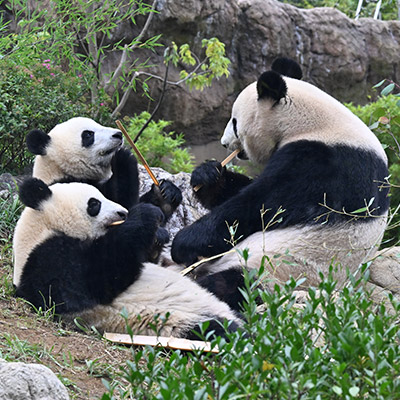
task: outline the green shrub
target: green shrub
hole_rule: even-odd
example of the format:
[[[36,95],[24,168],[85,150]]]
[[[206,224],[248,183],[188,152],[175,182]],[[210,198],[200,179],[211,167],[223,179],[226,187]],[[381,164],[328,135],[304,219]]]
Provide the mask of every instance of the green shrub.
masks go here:
[[[25,136],[31,129],[41,129],[47,132],[59,123],[75,116],[92,116],[93,110],[86,100],[83,90],[86,86],[81,84],[80,77],[73,77],[65,73],[58,67],[52,65],[49,59],[42,63],[33,65],[29,67],[17,65],[8,58],[0,59],[0,169],[4,172],[18,172],[31,162],[33,157],[27,150],[25,144]],[[97,120],[102,120],[107,114],[107,108],[105,105],[103,115],[97,115]]]
[[[358,0],[281,0],[282,2],[291,4],[298,7],[307,9],[317,7],[330,7],[335,8],[346,14],[350,18],[354,18],[357,10]],[[394,20],[398,19],[398,13],[396,1],[392,0],[382,2],[380,9],[381,18],[384,20]],[[368,17],[372,18],[375,12],[377,1],[373,0],[364,0],[360,14],[360,17]]]
[[[276,287],[273,293],[261,291],[246,277],[245,327],[246,338],[240,331],[228,334],[229,342],[219,337],[211,342],[219,347],[219,354],[173,351],[166,353],[166,349],[149,347],[132,349],[132,358],[122,368],[121,376],[115,377],[114,382],[105,382],[108,392],[102,396],[102,400],[135,398],[140,399],[195,399],[200,400],[219,399],[300,399],[304,400],[341,399],[396,399],[400,390],[400,347],[398,343],[400,336],[400,327],[396,320],[396,315],[387,312],[383,305],[374,305],[369,296],[358,284],[364,281],[351,278],[351,283],[341,291],[335,291],[335,283],[330,275],[320,285],[318,289],[310,289],[303,307],[296,306],[293,292],[299,284],[292,279],[282,288]],[[257,299],[262,301],[266,311],[262,314],[257,314]],[[393,301],[396,313],[400,310],[400,305]]]
[[[355,106],[347,103],[347,107],[372,129],[384,147],[389,160],[389,168],[391,188],[391,206],[393,213],[400,204],[400,146],[399,142],[400,136],[400,114],[399,97],[395,95],[380,96],[376,101],[363,106]],[[393,245],[400,240],[400,213],[396,213],[385,235],[384,242],[388,246]]]
[[[185,141],[182,133],[177,135],[173,132],[166,132],[165,129],[172,123],[169,121],[159,120],[158,122],[152,121],[139,138],[136,144],[143,156],[151,167],[159,167],[171,173],[186,172],[191,172],[193,169],[193,156],[185,149],[181,148]],[[128,133],[133,140],[136,135],[148,119],[151,114],[144,112],[137,116],[129,119]]]

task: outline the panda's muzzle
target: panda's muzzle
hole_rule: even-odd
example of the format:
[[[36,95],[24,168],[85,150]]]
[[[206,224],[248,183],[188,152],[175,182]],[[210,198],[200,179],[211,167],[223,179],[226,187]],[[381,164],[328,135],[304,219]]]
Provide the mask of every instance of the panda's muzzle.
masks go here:
[[[110,222],[108,226],[114,226],[119,225],[125,222],[127,218],[128,214],[127,212],[123,211],[118,211],[115,216],[115,219],[114,219]]]
[[[246,153],[245,150],[241,150],[237,156],[239,159],[244,160],[248,160],[249,158]]]

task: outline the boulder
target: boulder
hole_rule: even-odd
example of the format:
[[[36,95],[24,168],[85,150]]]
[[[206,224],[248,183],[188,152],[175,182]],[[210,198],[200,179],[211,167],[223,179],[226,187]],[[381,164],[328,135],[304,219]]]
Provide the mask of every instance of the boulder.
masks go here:
[[[189,43],[197,54],[201,54],[201,39],[217,36],[226,46],[226,52],[231,61],[229,78],[222,78],[204,91],[190,91],[185,87],[169,86],[157,117],[174,121],[173,129],[184,132],[188,144],[203,144],[219,138],[229,118],[232,104],[238,93],[248,84],[256,79],[260,73],[269,68],[276,56],[287,56],[296,59],[302,66],[305,80],[319,87],[343,102],[366,103],[373,85],[385,78],[400,82],[400,21],[383,21],[368,19],[352,20],[338,10],[330,8],[301,9],[273,0],[158,0],[157,5],[158,14],[154,16],[149,35],[162,33],[164,43],[169,44],[174,41],[178,44]],[[131,115],[154,107],[154,103],[135,92],[122,112]],[[139,26],[121,26],[115,34],[114,41],[123,37],[130,38],[139,33]],[[151,62],[158,66],[159,74],[163,74],[163,50],[161,47],[151,58]],[[161,83],[153,79],[150,83],[151,97],[158,99]],[[170,80],[178,77],[178,69],[172,66],[170,70]],[[110,71],[115,67],[116,60],[110,59]],[[141,57],[149,56],[148,52]]]
[[[69,396],[67,390],[54,373],[48,368],[43,365],[37,364],[28,364],[17,362],[8,362],[0,361],[0,399],[15,400],[69,400]]]

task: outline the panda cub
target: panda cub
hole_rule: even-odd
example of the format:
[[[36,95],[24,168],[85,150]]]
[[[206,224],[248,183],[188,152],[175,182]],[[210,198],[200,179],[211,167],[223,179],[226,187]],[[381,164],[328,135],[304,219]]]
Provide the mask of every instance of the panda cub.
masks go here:
[[[20,199],[26,206],[15,228],[13,246],[17,295],[24,298],[36,307],[45,309],[54,306],[56,314],[63,316],[68,321],[80,316],[89,326],[94,326],[100,331],[125,332],[125,321],[120,315],[123,308],[127,311],[129,324],[135,333],[154,334],[152,326],[156,326],[158,334],[166,336],[196,337],[192,332],[199,322],[210,321],[209,329],[223,335],[224,330],[218,322],[226,319],[231,321],[230,329],[235,329],[242,323],[229,306],[188,278],[183,277],[178,273],[146,262],[147,247],[152,244],[160,222],[164,217],[159,207],[146,203],[139,203],[130,209],[129,214],[126,208],[105,198],[97,188],[83,183],[57,183],[49,186],[41,180],[29,177],[20,187]],[[168,312],[170,317],[163,321]]]
[[[103,126],[88,118],[76,117],[59,124],[52,129],[48,134],[40,130],[31,131],[27,136],[27,146],[30,152],[36,155],[33,171],[33,176],[43,180],[46,184],[72,182],[82,182],[96,186],[103,194],[107,198],[129,209],[140,201],[154,204],[162,209],[167,221],[182,200],[181,191],[172,182],[165,180],[161,181],[159,188],[155,185],[139,199],[139,183],[137,161],[130,151],[122,147],[123,139],[121,131],[117,129]],[[150,261],[156,262],[164,244],[170,239],[166,230],[160,229],[157,232],[156,241],[148,252]]]
[[[336,277],[339,286],[346,281],[346,267],[354,274],[358,266],[372,257],[379,245],[384,231],[389,207],[387,158],[379,141],[366,125],[334,98],[310,84],[300,80],[302,73],[299,65],[292,60],[281,58],[273,62],[272,69],[261,74],[256,82],[252,83],[241,92],[233,105],[232,114],[221,140],[222,145],[231,151],[240,149],[239,157],[263,165],[263,172],[255,179],[226,170],[216,161],[205,162],[194,171],[191,178],[191,186],[203,185],[196,195],[204,205],[210,209],[209,213],[177,234],[172,244],[172,257],[177,263],[190,264],[202,257],[208,257],[222,253],[232,248],[231,232],[237,242],[236,249],[249,249],[248,268],[259,268],[263,261],[273,282],[286,282],[291,275],[295,278],[306,277],[305,286],[316,286],[320,280],[319,271],[327,275],[332,262],[336,267]],[[236,252],[198,269],[198,274],[210,274],[235,269],[242,262]],[[219,281],[215,275],[209,281]]]

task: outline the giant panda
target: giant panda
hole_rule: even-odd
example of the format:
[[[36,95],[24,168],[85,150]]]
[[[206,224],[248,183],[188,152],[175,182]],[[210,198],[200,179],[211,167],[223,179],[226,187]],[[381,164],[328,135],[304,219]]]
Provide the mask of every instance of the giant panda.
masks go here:
[[[147,247],[151,245],[163,215],[159,207],[146,203],[140,203],[131,208],[130,212],[120,205],[107,199],[93,186],[82,183],[57,183],[49,186],[38,178],[29,178],[20,185],[20,199],[26,206],[15,228],[13,245],[16,293],[37,308],[47,309],[53,307],[56,314],[62,316],[67,322],[79,318],[89,326],[95,326],[99,331],[126,332],[125,321],[120,312],[125,309],[128,317],[127,321],[134,333],[153,334],[155,327],[158,335],[196,338],[192,330],[199,322],[210,321],[209,330],[214,330],[216,334],[225,334],[220,322],[225,319],[231,321],[230,330],[236,329],[242,322],[236,313],[226,304],[193,281],[169,269],[163,268],[151,263],[145,263]]]
[[[94,185],[109,199],[114,201],[128,209],[139,201],[139,186],[137,162],[131,152],[123,147],[123,136],[119,129],[102,126],[90,118],[82,117],[75,117],[57,125],[48,133],[38,130],[34,130],[28,133],[26,140],[28,150],[36,156],[33,169],[33,176],[42,180],[47,184],[67,182],[81,182]],[[165,180],[160,182],[160,187],[153,185],[150,191],[142,196],[140,200],[157,205],[162,209],[168,219],[182,200],[181,192],[172,182]]]
[[[153,185],[151,189],[139,198],[139,183],[137,161],[130,151],[122,147],[123,137],[119,129],[102,126],[90,118],[80,117],[75,117],[57,125],[48,133],[38,130],[29,131],[26,139],[28,150],[36,155],[32,176],[42,180],[47,184],[73,182],[82,182],[96,186],[107,198],[120,204],[128,210],[140,201],[154,204],[163,210],[166,222],[182,200],[181,190],[168,180],[160,180],[160,186]],[[164,246],[169,240],[168,231],[160,229],[153,245],[148,250],[148,261],[157,262]]]
[[[205,276],[208,281],[218,282],[218,276],[208,277],[213,273],[224,274],[224,279],[229,281],[227,270],[243,265],[249,268],[258,268],[263,264],[268,273],[268,287],[287,281],[290,277],[305,278],[304,286],[318,286],[321,272],[326,276],[332,266],[339,288],[347,280],[347,268],[353,274],[360,264],[369,260],[379,246],[385,228],[389,206],[387,157],[379,141],[369,128],[337,100],[311,84],[300,80],[302,73],[300,66],[293,60],[281,58],[273,63],[271,70],[262,73],[256,81],[245,88],[239,95],[233,105],[231,117],[221,139],[222,145],[231,151],[240,149],[239,158],[248,159],[264,167],[261,174],[255,179],[227,170],[218,161],[206,161],[191,174],[191,185],[197,189],[197,196],[203,204],[210,209],[209,213],[178,233],[172,242],[172,256],[175,262],[189,265],[201,258],[218,255],[230,250],[234,245],[234,250],[213,262],[205,263],[196,269],[198,277]],[[247,257],[241,257],[244,249],[248,250]]]

